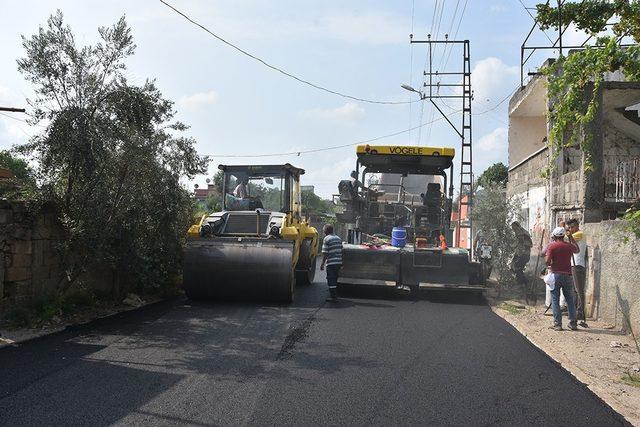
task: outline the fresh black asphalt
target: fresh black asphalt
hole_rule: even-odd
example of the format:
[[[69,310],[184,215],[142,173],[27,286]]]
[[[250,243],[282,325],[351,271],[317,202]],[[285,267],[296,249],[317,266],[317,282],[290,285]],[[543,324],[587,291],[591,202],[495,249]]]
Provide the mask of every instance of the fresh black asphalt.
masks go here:
[[[196,303],[183,299],[160,303],[0,350],[0,425],[105,425],[110,424],[183,425],[494,425],[624,425],[624,420],[488,308],[481,298],[459,294],[428,294],[416,299],[357,289],[349,291],[338,304],[325,303],[326,285],[319,283],[299,289],[292,306],[252,304]]]

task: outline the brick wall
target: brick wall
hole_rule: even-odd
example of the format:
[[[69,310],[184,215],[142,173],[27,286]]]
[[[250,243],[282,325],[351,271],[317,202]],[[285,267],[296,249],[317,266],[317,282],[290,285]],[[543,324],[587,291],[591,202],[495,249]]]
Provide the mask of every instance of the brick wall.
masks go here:
[[[50,294],[56,290],[62,276],[62,270],[60,260],[56,250],[56,245],[63,233],[54,210],[51,206],[45,206],[36,213],[30,213],[23,202],[10,202],[0,199],[0,314],[6,312],[10,307],[27,301],[38,295]]]
[[[548,155],[547,150],[542,150],[522,163],[509,169],[509,177],[507,187],[507,194],[510,196],[521,194],[527,192],[528,188],[532,186],[546,186],[546,181],[541,175],[547,166],[548,162]]]

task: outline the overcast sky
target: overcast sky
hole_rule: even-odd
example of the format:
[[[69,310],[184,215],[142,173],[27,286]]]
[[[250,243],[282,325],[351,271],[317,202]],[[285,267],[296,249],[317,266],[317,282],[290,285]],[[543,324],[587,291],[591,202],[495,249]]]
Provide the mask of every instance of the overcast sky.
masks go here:
[[[136,54],[129,59],[127,75],[132,82],[141,83],[147,78],[154,78],[165,97],[175,101],[179,119],[191,126],[187,134],[197,139],[199,153],[213,155],[209,173],[213,173],[219,163],[288,162],[308,170],[303,183],[316,186],[316,192],[325,197],[336,192],[338,180],[347,178],[355,163],[355,146],[320,152],[259,159],[225,158],[218,156],[293,152],[352,143],[403,130],[440,117],[428,104],[380,105],[363,103],[322,92],[283,76],[228,47],[185,20],[157,0],[67,1],[0,1],[0,42],[2,57],[0,64],[0,105],[26,106],[25,98],[31,97],[31,88],[18,72],[15,60],[24,54],[19,35],[32,35],[58,7],[82,44],[96,42],[98,26],[111,25],[125,14],[137,44]],[[220,35],[269,62],[322,86],[358,97],[382,100],[412,100],[417,96],[400,88],[402,83],[420,87],[426,59],[426,45],[408,44],[412,26],[416,40],[439,28],[439,35],[456,32],[465,0],[438,0],[436,20],[434,16],[435,0],[372,1],[230,0],[174,0],[170,2]],[[468,0],[457,38],[471,40],[472,82],[475,95],[474,114],[492,109],[519,85],[520,46],[533,22],[518,0]],[[507,101],[494,110],[474,117],[474,170],[478,174],[491,164],[507,159]],[[384,143],[459,147],[461,141],[443,120],[423,128],[380,141]],[[24,142],[40,129],[0,115],[0,149]],[[443,65],[440,71],[455,71],[461,67],[463,53],[434,51],[435,63]],[[453,99],[442,110],[449,112],[462,108]],[[205,175],[195,181],[204,185]],[[524,0],[531,7],[536,1]],[[458,124],[459,115],[451,118]]]

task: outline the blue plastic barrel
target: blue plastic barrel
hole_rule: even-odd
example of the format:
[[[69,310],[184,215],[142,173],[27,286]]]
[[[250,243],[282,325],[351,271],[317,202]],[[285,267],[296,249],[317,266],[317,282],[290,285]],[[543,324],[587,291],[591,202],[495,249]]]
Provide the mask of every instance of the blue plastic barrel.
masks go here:
[[[394,227],[392,231],[391,245],[395,247],[399,247],[401,248],[405,246],[406,245],[406,241],[407,233],[405,228],[399,227]]]

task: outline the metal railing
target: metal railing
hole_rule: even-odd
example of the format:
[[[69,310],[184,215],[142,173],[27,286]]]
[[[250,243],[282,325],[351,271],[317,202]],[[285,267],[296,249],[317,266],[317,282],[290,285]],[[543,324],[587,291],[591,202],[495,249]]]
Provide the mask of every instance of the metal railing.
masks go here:
[[[628,203],[640,200],[640,156],[605,156],[604,167],[604,195],[605,201],[612,202],[621,202]]]
[[[590,35],[583,40],[580,44],[569,45],[563,44],[563,37],[569,26],[563,26],[560,18],[557,27],[557,36],[554,41],[539,25],[537,18],[531,11],[536,9],[524,7],[534,21],[532,26],[524,40],[521,46],[520,59],[520,72],[521,88],[525,86],[525,67],[529,61],[536,52],[549,52],[548,55],[563,56],[565,51],[585,49],[590,41],[594,38],[594,35]],[[529,44],[531,38],[534,34],[538,29],[548,40],[550,44],[537,44],[533,45]],[[622,47],[627,47],[634,46],[634,44],[627,44],[621,43],[627,34],[626,33],[618,38],[618,44]],[[557,5],[559,13],[561,19],[562,7],[566,0],[557,0]],[[527,72],[527,77],[532,77],[540,74],[539,71]],[[614,26],[618,22],[608,22],[605,26],[606,29]],[[589,47],[605,47],[593,44]],[[547,0],[546,4],[550,4],[550,0]],[[557,55],[552,52],[557,50]]]

